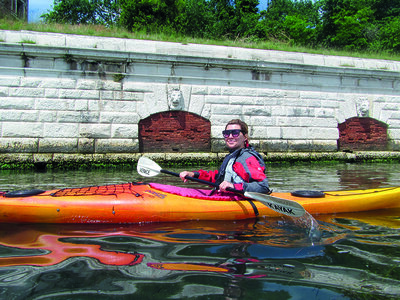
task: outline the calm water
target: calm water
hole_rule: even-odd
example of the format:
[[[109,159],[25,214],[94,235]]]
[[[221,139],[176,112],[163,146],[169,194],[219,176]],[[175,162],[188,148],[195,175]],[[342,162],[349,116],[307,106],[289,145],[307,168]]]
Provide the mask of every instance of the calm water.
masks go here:
[[[0,299],[183,299],[187,298],[204,299],[398,299],[400,292],[400,217],[400,209],[363,213],[316,216],[322,233],[321,241],[312,243],[303,227],[287,217],[235,222],[192,222],[140,225],[40,225],[0,224]],[[398,164],[337,164],[333,165],[270,166],[268,172],[271,187],[276,191],[311,190],[333,190],[400,186],[400,169]],[[0,190],[10,190],[34,188],[48,189],[138,181],[145,180],[133,170],[83,172],[79,171],[35,173],[0,172]],[[156,176],[150,181],[183,185],[178,179],[167,175]],[[184,186],[198,186],[193,182]],[[177,172],[181,170],[168,168]]]

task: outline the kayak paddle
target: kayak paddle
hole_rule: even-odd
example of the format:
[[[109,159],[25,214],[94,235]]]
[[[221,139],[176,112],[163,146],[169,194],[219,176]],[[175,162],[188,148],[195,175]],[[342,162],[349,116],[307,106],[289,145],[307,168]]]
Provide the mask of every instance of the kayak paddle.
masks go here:
[[[306,212],[304,208],[298,203],[294,201],[281,198],[265,194],[254,192],[245,192],[238,190],[230,188],[229,191],[236,193],[241,194],[248,198],[256,200],[262,203],[271,209],[277,212],[293,217],[302,217]],[[151,177],[156,176],[162,173],[175,176],[180,177],[178,173],[162,169],[157,163],[150,159],[146,157],[140,157],[138,161],[137,168],[138,173],[142,176],[147,177]],[[189,176],[185,176],[186,179],[218,188],[218,184],[196,178]]]

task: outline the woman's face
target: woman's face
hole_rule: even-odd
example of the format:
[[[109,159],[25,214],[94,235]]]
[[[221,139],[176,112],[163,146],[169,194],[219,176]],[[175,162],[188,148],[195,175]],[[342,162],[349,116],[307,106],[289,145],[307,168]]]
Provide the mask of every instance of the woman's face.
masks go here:
[[[238,137],[233,137],[231,133],[229,136],[230,137],[225,138],[225,140],[227,147],[231,150],[235,150],[246,147],[245,146],[245,144],[247,140],[247,136],[245,136],[241,131]],[[236,129],[241,130],[241,128],[239,124],[229,124],[226,128],[226,130],[232,130]]]

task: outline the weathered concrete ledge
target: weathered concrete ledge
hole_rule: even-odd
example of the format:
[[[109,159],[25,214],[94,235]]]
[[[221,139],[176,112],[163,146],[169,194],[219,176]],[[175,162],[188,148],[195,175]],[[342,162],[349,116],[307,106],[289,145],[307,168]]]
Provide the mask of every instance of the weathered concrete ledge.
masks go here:
[[[53,154],[23,153],[16,153],[0,154],[0,169],[34,169],[43,170],[48,168],[55,169],[96,168],[134,166],[137,162],[141,156],[146,156],[153,160],[166,165],[209,165],[220,164],[227,153],[131,153],[109,154],[63,154],[57,153]],[[396,162],[400,161],[400,152],[383,152],[385,151],[373,152],[361,151],[359,152],[305,152],[301,153],[297,152],[278,152],[262,154],[266,163],[298,163],[321,162],[363,162],[392,161]]]

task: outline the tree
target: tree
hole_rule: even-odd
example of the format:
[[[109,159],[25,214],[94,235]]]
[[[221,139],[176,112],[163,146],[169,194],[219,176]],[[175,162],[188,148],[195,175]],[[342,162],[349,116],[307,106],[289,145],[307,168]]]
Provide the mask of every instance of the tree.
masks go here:
[[[266,10],[261,13],[262,19],[258,26],[263,28],[266,38],[282,41],[290,41],[295,44],[308,45],[314,45],[316,40],[316,31],[320,21],[318,10],[318,4],[310,0],[293,1],[291,0],[271,0]]]
[[[380,50],[387,50],[390,52],[395,52],[399,53],[400,51],[400,16],[396,16],[398,17],[389,17],[385,19],[384,20],[380,29],[380,43],[381,49],[377,49]]]
[[[375,22],[374,11],[371,7],[375,0],[322,0],[322,18],[323,24],[320,37],[320,41],[327,46],[341,49],[354,50],[362,50],[367,48],[376,37],[372,29]]]
[[[235,14],[234,5],[233,1],[229,0],[209,0],[208,3],[210,12],[213,16],[210,26],[210,31],[211,35],[215,38],[219,38],[223,37],[228,38],[234,38],[236,34],[236,25],[234,20]]]
[[[295,15],[290,15],[286,17],[283,23],[283,31],[285,32],[285,36],[293,43],[298,45],[309,46],[314,45],[315,41],[315,28],[314,24],[308,21],[306,16],[301,15],[297,14]]]
[[[379,21],[381,21],[387,18],[391,18],[398,17],[400,16],[400,0],[376,0],[371,3],[371,7],[374,12],[375,19]]]
[[[367,48],[369,44],[372,40],[366,33],[368,32],[368,28],[372,22],[373,18],[373,13],[371,9],[366,7],[353,12],[349,12],[344,10],[339,13],[333,17],[334,23],[336,27],[336,31],[334,36],[330,39],[330,43],[334,46],[338,48],[350,50],[363,50]]]
[[[46,23],[78,24],[100,24],[110,26],[116,23],[119,15],[117,0],[54,0],[54,5],[53,10],[41,15]]]
[[[155,32],[159,32],[173,29],[176,26],[177,18],[182,11],[184,6],[184,0],[177,1],[171,0],[121,0],[120,4],[121,6],[121,12],[119,24],[125,28],[132,31],[137,30],[145,30]]]
[[[258,10],[259,0],[236,0],[234,7],[234,15],[235,13],[234,22],[236,25],[235,33],[236,37],[249,37],[255,35],[255,29],[259,20],[259,15]]]
[[[210,9],[208,4],[208,0],[186,0],[184,4],[184,9],[179,15],[177,19],[177,26],[179,31],[183,34],[194,37],[207,38],[212,38],[211,31],[211,27],[213,16]]]

